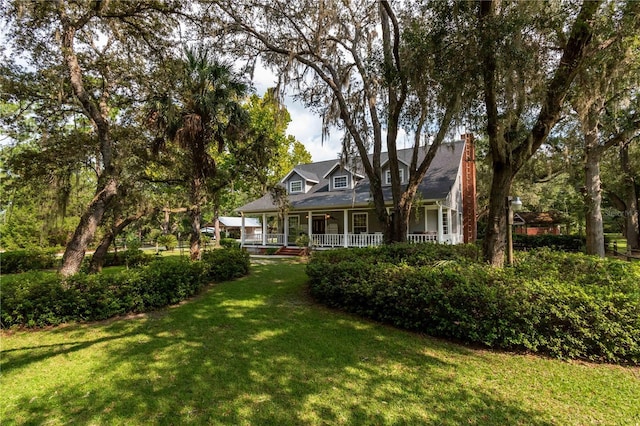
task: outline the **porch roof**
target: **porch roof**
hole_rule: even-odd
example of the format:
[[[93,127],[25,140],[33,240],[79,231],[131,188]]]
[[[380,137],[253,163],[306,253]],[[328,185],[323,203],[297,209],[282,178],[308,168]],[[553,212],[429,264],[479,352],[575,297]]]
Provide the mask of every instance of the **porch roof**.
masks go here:
[[[329,191],[329,179],[323,178],[308,191],[310,192],[288,196],[290,211],[341,208],[369,207],[371,203],[370,186],[369,178],[365,178],[356,185],[354,189]],[[455,182],[461,162],[464,146],[464,140],[444,144],[440,147],[429,168],[425,177],[418,188],[418,192],[423,200],[440,200],[446,198]],[[270,193],[237,209],[235,210],[242,213],[254,213],[278,211]],[[335,166],[335,160],[295,166],[297,170],[307,170],[317,176],[325,176],[327,171]],[[412,149],[398,150],[398,156],[401,161],[410,164]],[[384,198],[389,204],[392,200],[391,187],[383,187]],[[381,163],[388,161],[387,153],[382,153]],[[422,158],[427,151],[421,150]]]
[[[240,228],[242,225],[242,217],[232,217],[220,216],[219,219],[219,224],[227,228],[233,228],[235,227]],[[262,226],[259,219],[255,218],[245,218],[245,228],[261,228]],[[210,223],[203,226],[205,227],[215,227],[214,223]]]

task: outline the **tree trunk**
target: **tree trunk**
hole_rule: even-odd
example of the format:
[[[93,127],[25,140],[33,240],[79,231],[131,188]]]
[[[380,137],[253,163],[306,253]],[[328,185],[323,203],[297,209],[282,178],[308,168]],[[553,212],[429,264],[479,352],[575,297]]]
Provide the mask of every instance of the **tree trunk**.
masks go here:
[[[200,206],[194,206],[189,210],[189,214],[191,221],[190,246],[190,260],[199,260],[201,257],[200,247],[201,237],[200,229],[201,227],[201,215]]]
[[[101,271],[104,263],[104,259],[110,245],[110,244],[114,242],[116,237],[123,231],[125,227],[139,219],[145,215],[148,211],[142,211],[123,219],[118,219],[110,230],[105,235],[93,254],[91,261],[90,268],[90,273],[96,273]],[[116,258],[117,256],[117,245],[114,245],[116,249]]]
[[[485,260],[491,265],[495,267],[503,267],[505,258],[507,226],[509,226],[507,222],[506,202],[511,188],[513,178],[511,169],[500,164],[494,163],[494,169],[489,202],[489,209],[486,233],[483,244],[483,252]]]
[[[218,216],[216,215],[214,219],[214,247],[219,247],[220,245],[221,234],[220,229],[220,221]]]
[[[395,206],[388,217],[388,221],[385,230],[385,243],[388,244],[406,242],[407,238],[408,214],[399,206]]]
[[[89,270],[90,273],[96,273],[101,272],[104,263],[105,257],[108,252],[110,246],[115,238],[113,231],[108,231],[104,236],[100,243],[96,249],[91,259]]]
[[[629,143],[625,143],[620,148],[620,155],[621,165],[624,175],[625,192],[624,197],[626,207],[624,211],[625,225],[625,235],[627,242],[627,248],[637,251],[640,247],[640,220],[638,208],[638,198],[637,183],[633,172],[630,165],[628,149],[629,149]]]
[[[189,209],[188,213],[191,220],[190,245],[190,260],[200,260],[201,256],[200,250],[201,240],[201,208],[203,201],[203,197],[202,193],[203,189],[203,180],[198,177],[194,177],[191,183],[191,192],[190,196],[192,205]]]
[[[61,275],[66,277],[74,274],[79,271],[88,246],[93,239],[97,228],[101,221],[108,205],[117,193],[117,183],[114,177],[107,181],[102,190],[97,193],[82,216],[72,238],[67,245],[62,260],[62,265],[59,271]]]
[[[584,195],[585,211],[586,233],[586,250],[587,254],[594,255],[601,257],[605,257],[605,251],[604,234],[602,212],[601,208],[602,196],[600,176],[600,166],[601,150],[592,144],[597,142],[597,137],[591,132],[585,135],[586,142],[585,157],[585,188]]]

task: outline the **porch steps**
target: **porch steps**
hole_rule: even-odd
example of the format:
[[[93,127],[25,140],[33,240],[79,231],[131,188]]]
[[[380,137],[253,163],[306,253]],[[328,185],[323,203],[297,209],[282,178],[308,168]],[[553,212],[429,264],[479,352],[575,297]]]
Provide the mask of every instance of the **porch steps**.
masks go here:
[[[278,249],[278,251],[274,254],[278,255],[295,256],[303,256],[305,255],[307,250],[305,248],[293,247],[282,247]]]

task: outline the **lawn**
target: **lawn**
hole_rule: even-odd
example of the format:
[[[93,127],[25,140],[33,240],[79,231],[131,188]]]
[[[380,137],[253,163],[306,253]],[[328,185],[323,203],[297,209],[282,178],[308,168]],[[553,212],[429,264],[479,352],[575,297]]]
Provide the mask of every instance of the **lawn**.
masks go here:
[[[15,424],[223,424],[228,425],[401,424],[457,425],[462,424],[531,425],[640,424],[640,369],[553,360],[540,357],[479,350],[402,331],[360,319],[316,305],[306,296],[304,264],[285,260],[259,260],[253,266],[251,275],[239,280],[216,285],[197,298],[179,306],[141,316],[92,324],[72,325],[41,331],[3,334],[1,343],[0,422],[3,426]]]

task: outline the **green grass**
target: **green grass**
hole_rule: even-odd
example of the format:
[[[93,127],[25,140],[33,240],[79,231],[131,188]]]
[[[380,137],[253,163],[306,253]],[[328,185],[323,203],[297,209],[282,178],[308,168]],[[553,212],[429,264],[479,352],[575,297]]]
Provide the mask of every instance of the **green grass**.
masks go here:
[[[324,308],[313,303],[306,295],[304,265],[289,261],[261,260],[246,278],[214,286],[193,301],[142,316],[94,324],[72,325],[41,331],[4,334],[1,341],[0,424],[210,424],[241,425],[376,424],[457,425],[461,424],[530,425],[640,424],[640,368],[558,361],[539,357],[478,350],[398,330]]]
[[[617,248],[618,252],[622,253],[626,252],[627,248],[627,243],[626,238],[621,234],[609,233],[605,234],[608,239],[609,243],[607,248],[613,250],[615,241],[617,244]]]

